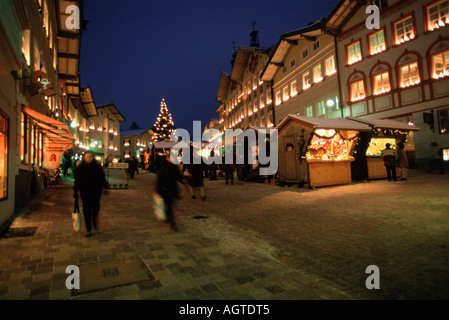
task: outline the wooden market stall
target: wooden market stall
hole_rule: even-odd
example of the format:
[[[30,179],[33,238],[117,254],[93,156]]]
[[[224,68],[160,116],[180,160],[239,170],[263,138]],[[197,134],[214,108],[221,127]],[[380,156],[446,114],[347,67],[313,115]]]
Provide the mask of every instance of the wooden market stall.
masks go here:
[[[414,145],[412,144],[408,145],[405,143],[411,132],[417,131],[420,129],[412,124],[390,119],[368,119],[352,117],[346,117],[348,119],[369,125],[372,129],[371,133],[368,137],[366,143],[360,143],[359,152],[363,153],[364,157],[363,156],[357,159],[354,165],[359,167],[364,166],[367,168],[366,179],[380,179],[387,178],[387,175],[384,163],[380,156],[383,149],[385,149],[388,142],[390,144],[392,149],[396,149],[397,144],[401,142],[407,146],[406,150],[409,154],[414,152]]]
[[[310,187],[317,187],[352,183],[351,164],[354,159],[351,154],[354,143],[358,138],[359,132],[371,132],[371,127],[365,124],[348,119],[336,118],[338,119],[317,118],[289,115],[277,126],[278,131],[279,173],[279,179],[281,183],[297,183],[301,186],[306,184]]]

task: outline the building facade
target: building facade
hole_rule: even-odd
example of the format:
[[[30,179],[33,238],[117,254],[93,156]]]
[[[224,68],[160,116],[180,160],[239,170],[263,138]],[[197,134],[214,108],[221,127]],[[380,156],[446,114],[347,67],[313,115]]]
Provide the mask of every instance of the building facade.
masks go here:
[[[217,109],[221,134],[227,129],[244,129],[250,126],[259,127],[274,127],[271,84],[262,82],[261,77],[262,70],[268,62],[270,49],[264,49],[260,48],[257,38],[257,30],[251,31],[251,47],[241,46],[234,52],[232,62],[232,71],[230,75],[222,71],[217,95],[217,99],[221,104]]]
[[[336,118],[342,116],[340,102],[340,97],[335,44],[335,37],[324,32],[324,19],[305,27],[282,35],[262,74],[261,81],[272,84],[273,91],[275,123],[277,125],[290,114],[297,114],[302,116],[315,117]]]
[[[326,29],[338,37],[339,74],[342,90],[342,99],[344,115],[371,119],[389,118],[412,123],[420,129],[414,136],[409,137],[407,148],[408,152],[415,155],[415,160],[418,167],[427,168],[437,148],[431,148],[431,143],[437,143],[438,147],[443,149],[446,159],[449,151],[449,28],[449,2],[442,0],[392,0],[376,2],[380,9],[379,29],[367,29],[366,22],[368,15],[364,12],[369,3],[355,1],[340,1],[328,17],[326,23]]]

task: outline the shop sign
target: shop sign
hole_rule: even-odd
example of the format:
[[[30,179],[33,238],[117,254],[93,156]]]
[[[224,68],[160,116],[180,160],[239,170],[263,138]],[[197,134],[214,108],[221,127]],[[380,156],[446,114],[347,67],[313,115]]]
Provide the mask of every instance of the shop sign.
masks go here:
[[[107,168],[118,169],[128,169],[128,163],[115,163],[111,162],[110,164],[109,162],[109,167]]]
[[[62,157],[64,152],[68,149],[72,147],[72,142],[62,143],[56,143],[48,138],[47,135],[44,137],[43,150],[43,163],[42,165],[45,170],[53,170],[58,168],[61,164]]]

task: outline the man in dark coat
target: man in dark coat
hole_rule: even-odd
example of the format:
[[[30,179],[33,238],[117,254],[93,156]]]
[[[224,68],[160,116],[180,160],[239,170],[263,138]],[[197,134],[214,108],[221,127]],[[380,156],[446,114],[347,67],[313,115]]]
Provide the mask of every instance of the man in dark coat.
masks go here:
[[[83,160],[75,172],[74,197],[78,201],[78,190],[82,199],[83,213],[85,219],[86,231],[87,231],[86,236],[91,237],[92,223],[94,229],[98,231],[97,219],[100,208],[100,201],[102,190],[103,188],[108,186],[102,166],[96,161],[92,152],[86,152],[83,157]]]
[[[174,199],[177,199],[179,196],[179,192],[177,182],[183,183],[183,178],[180,171],[177,166],[172,163],[169,156],[164,156],[166,157],[161,158],[159,169],[157,176],[156,191],[164,200],[166,207],[167,224],[168,222],[172,231],[178,231],[178,229],[174,218],[173,205]]]
[[[398,154],[395,150],[391,148],[391,144],[387,143],[386,145],[386,149],[382,150],[381,153],[381,158],[384,162],[387,171],[387,175],[388,181],[397,181],[396,166],[396,162],[398,158]]]

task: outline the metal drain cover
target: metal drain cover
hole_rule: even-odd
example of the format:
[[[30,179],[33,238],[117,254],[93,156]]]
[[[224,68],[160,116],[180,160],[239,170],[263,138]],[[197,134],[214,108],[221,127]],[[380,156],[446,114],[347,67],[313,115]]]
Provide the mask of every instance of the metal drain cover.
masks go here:
[[[143,282],[152,281],[156,280],[154,276],[139,257],[130,258],[104,262],[99,262],[79,265],[80,286],[80,290],[72,289],[72,296],[82,295],[113,288]]]
[[[1,237],[2,238],[12,238],[25,237],[29,237],[34,235],[37,229],[37,227],[19,227],[15,228],[8,228]]]

